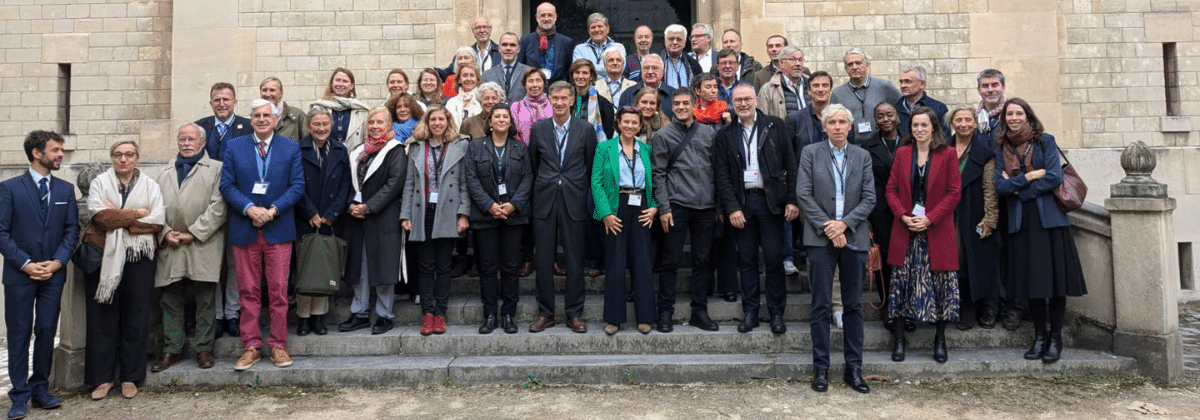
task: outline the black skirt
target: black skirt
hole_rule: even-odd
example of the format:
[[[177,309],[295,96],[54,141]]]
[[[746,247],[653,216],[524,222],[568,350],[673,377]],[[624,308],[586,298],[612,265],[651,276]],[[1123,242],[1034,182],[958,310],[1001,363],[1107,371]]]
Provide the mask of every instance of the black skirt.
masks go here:
[[[1022,203],[1022,218],[1020,230],[1008,236],[1006,261],[1007,267],[1006,286],[1009,298],[1018,300],[1047,298],[1065,296],[1084,296],[1087,290],[1077,249],[1068,227],[1043,228],[1036,200],[1030,200]]]

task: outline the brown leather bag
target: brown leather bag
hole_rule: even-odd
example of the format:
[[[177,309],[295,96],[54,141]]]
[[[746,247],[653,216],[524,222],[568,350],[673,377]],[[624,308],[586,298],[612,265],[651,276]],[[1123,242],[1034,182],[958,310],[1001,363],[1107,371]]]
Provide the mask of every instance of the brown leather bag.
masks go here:
[[[869,226],[870,247],[868,251],[866,264],[868,288],[868,301],[872,308],[877,310],[881,309],[883,305],[882,299],[877,307],[871,298],[869,297],[873,295],[873,290],[875,274],[879,272],[882,279],[883,262],[881,254],[880,245],[874,240],[873,231]]]
[[[1058,206],[1062,212],[1067,213],[1081,208],[1086,198],[1087,192],[1087,187],[1060,148],[1059,152],[1062,162],[1062,166],[1063,178],[1061,183],[1054,191],[1054,196]]]

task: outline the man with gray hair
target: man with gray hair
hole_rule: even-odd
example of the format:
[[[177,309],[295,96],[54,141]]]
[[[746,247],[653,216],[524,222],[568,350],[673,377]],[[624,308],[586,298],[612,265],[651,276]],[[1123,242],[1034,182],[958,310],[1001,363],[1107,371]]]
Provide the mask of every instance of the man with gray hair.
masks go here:
[[[803,73],[804,53],[796,46],[787,46],[780,50],[778,57],[780,72],[771,78],[759,91],[759,109],[768,114],[786,120],[788,116],[805,108],[811,101],[805,88],[807,80]]]
[[[623,77],[623,70],[625,67],[625,55],[623,47],[619,48],[615,47],[609,47],[602,55],[606,74],[598,79],[594,84],[600,96],[608,99],[614,105],[614,112],[618,106],[619,100],[626,90],[638,84],[636,81]]]
[[[692,76],[702,72],[699,64],[696,59],[684,53],[685,41],[687,37],[687,29],[681,25],[674,24],[667,27],[664,31],[665,49],[661,56],[664,62],[664,84],[672,89],[677,89],[690,86]],[[669,102],[668,98],[665,102]]]
[[[690,44],[692,51],[687,54],[697,61],[700,67],[702,72],[712,72],[716,64],[716,52],[711,48],[712,40],[712,27],[704,23],[697,23],[692,26],[692,33],[690,39]]]
[[[977,90],[981,98],[977,108],[977,118],[979,126],[979,131],[994,136],[997,127],[1001,119],[1002,105],[1006,100],[1005,92],[1006,84],[1004,75],[999,69],[989,68],[980,72],[977,77]]]
[[[835,88],[831,96],[831,103],[842,104],[851,112],[855,125],[851,131],[850,141],[857,144],[859,140],[867,139],[874,128],[873,119],[866,116],[873,116],[873,110],[880,102],[895,103],[901,99],[901,93],[892,83],[884,79],[869,77],[869,71],[870,63],[867,54],[858,48],[850,48],[843,57],[844,68],[849,78],[848,82]]]
[[[486,71],[500,64],[501,54],[496,43],[492,42],[490,38],[492,29],[489,21],[486,17],[478,16],[473,20],[471,30],[475,42],[468,46],[475,57],[477,66],[481,73]],[[445,69],[438,69],[439,74],[443,79],[454,72],[456,68],[456,57],[452,57],[450,64]]]
[[[644,87],[649,87],[654,88],[659,92],[660,108],[666,117],[672,121],[674,118],[674,114],[671,108],[671,97],[675,89],[666,85],[662,79],[664,70],[664,60],[659,56],[655,54],[649,54],[642,58],[641,69],[642,81],[635,85],[627,89],[620,95],[619,106],[636,106],[635,99],[636,93]]]
[[[591,13],[587,19],[587,26],[590,39],[575,46],[572,58],[572,62],[581,58],[587,59],[593,62],[597,72],[597,78],[605,78],[608,71],[604,63],[604,57],[608,49],[617,48],[623,57],[626,51],[623,44],[615,42],[609,37],[610,27],[608,18],[600,13]]]
[[[163,202],[171,211],[167,212],[163,230],[158,235],[163,246],[158,249],[155,285],[161,292],[160,306],[163,312],[163,331],[165,342],[161,358],[152,365],[151,372],[160,372],[181,361],[186,338],[184,328],[185,307],[188,300],[194,300],[196,333],[195,347],[197,364],[202,369],[214,367],[214,337],[213,330],[215,311],[213,296],[222,272],[221,260],[224,256],[227,207],[219,188],[223,163],[212,159],[204,154],[206,138],[203,128],[193,123],[188,123],[179,128],[177,136],[178,155],[174,160],[163,167],[155,180],[161,189]]]
[[[941,119],[948,111],[947,106],[942,102],[927,96],[925,92],[927,76],[925,68],[915,64],[902,70],[899,77],[900,90],[903,97],[894,104],[899,118],[899,131],[902,138],[908,135],[912,111],[919,106],[929,107]],[[948,121],[940,121],[944,132],[949,126]]]
[[[298,108],[288,105],[282,100],[283,90],[281,79],[275,77],[269,77],[260,82],[260,97],[271,102],[275,107],[277,115],[276,133],[293,140],[299,140],[307,135],[307,115]]]

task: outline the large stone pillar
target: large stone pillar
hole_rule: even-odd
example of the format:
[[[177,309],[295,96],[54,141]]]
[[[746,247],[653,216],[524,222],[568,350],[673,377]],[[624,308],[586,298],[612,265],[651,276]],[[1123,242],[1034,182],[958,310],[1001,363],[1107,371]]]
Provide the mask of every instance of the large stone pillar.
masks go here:
[[[77,268],[73,262],[66,266],[67,278],[62,292],[58,333],[59,342],[55,348],[52,372],[50,380],[52,388],[63,389],[74,389],[83,386],[84,370],[84,350],[86,346],[86,306],[82,271]],[[88,189],[92,180],[103,171],[103,167],[98,163],[93,162],[88,164],[77,176],[76,183],[82,194],[79,200],[80,236],[82,236],[90,219],[90,214],[86,209],[86,201],[89,193]]]
[[[1167,186],[1154,180],[1150,175],[1156,164],[1156,158],[1143,142],[1137,141],[1127,147],[1121,156],[1121,164],[1127,176],[1111,188],[1111,198],[1105,200],[1105,206],[1111,215],[1116,321],[1113,343],[1114,353],[1136,358],[1142,374],[1169,382],[1179,379],[1183,373],[1182,350],[1178,319],[1179,271],[1172,214],[1176,205],[1174,199],[1167,196]]]

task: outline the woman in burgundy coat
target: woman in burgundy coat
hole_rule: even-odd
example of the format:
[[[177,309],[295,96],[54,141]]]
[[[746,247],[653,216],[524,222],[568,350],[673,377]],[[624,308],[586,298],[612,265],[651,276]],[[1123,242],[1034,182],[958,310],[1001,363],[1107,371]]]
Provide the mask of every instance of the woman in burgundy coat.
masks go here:
[[[929,108],[919,107],[913,111],[909,129],[911,133],[897,151],[886,189],[886,198],[894,217],[887,263],[894,266],[890,292],[888,316],[894,320],[906,318],[935,324],[937,329],[934,341],[934,360],[943,364],[947,359],[944,330],[947,322],[957,322],[959,315],[959,295],[957,277],[958,262],[954,218],[954,212],[960,199],[960,177],[955,149],[946,146],[937,116]],[[904,322],[893,322],[894,343],[892,359],[897,362],[905,360]]]

